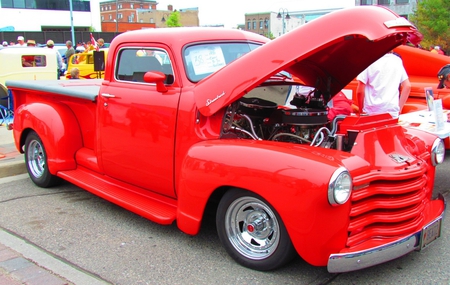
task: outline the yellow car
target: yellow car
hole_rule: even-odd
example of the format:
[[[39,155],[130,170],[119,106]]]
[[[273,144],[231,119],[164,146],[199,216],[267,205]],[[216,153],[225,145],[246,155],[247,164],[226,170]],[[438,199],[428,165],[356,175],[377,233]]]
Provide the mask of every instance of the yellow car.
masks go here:
[[[94,68],[94,51],[91,50],[86,52],[78,53],[71,56],[68,62],[67,70],[66,75],[66,79],[71,79],[70,71],[75,67],[79,69],[79,79],[99,79],[104,77],[104,71],[95,71]],[[104,63],[106,61],[108,50],[108,48],[99,50],[104,52]],[[103,69],[104,70],[104,66]]]

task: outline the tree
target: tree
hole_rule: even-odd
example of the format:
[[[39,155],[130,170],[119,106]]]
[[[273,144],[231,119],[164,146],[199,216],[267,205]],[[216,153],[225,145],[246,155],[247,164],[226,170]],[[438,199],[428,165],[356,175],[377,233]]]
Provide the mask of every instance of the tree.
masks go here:
[[[180,17],[180,15],[179,11],[174,11],[173,14],[172,12],[168,18],[166,23],[167,27],[180,27],[182,26],[179,21]]]
[[[418,29],[423,35],[424,37],[421,43],[422,47],[430,47],[436,45],[438,45],[448,54],[450,48],[448,42],[450,42],[450,0],[420,0],[417,5],[417,9],[409,18],[412,23],[415,24]]]

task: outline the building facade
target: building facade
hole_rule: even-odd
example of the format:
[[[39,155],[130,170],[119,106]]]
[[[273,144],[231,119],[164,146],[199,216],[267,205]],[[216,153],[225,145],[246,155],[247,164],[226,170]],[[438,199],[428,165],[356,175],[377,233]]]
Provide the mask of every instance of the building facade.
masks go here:
[[[413,14],[417,7],[417,2],[421,0],[355,0],[355,5],[357,6],[368,5],[381,5],[386,7],[393,11],[399,15],[408,18],[409,14]]]
[[[291,12],[285,9],[281,9],[277,12],[253,13],[245,14],[245,25],[241,25],[240,28],[250,32],[254,32],[269,38],[276,38],[314,19],[338,9],[328,9],[304,11],[295,11]]]
[[[72,8],[69,1],[53,0],[0,0],[0,31],[70,31],[73,26],[76,31],[86,31],[93,30],[100,31],[101,27],[99,5],[99,0],[72,0]]]
[[[189,8],[185,9],[173,10],[173,6],[169,5],[166,10],[151,10],[140,9],[137,11],[138,15],[138,21],[141,23],[154,23],[156,28],[162,28],[167,27],[167,20],[173,12],[178,11],[179,13],[179,21],[182,27],[199,27],[199,18],[198,14],[199,12],[198,8]]]

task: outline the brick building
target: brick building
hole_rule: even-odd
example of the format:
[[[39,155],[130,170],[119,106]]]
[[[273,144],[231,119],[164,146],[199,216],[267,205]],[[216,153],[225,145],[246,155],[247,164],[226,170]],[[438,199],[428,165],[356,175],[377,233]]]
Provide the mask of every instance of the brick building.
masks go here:
[[[155,28],[155,24],[150,22],[144,23],[140,23],[138,20],[138,10],[156,10],[157,1],[151,0],[113,0],[109,1],[100,2],[100,16],[102,31],[107,32],[124,32],[129,30],[133,30],[145,28]]]
[[[166,27],[166,21],[170,14],[174,12],[172,5],[168,5],[167,10],[157,10],[158,2],[153,0],[111,0],[111,1],[100,2],[100,14],[102,30],[104,32],[124,32],[130,30],[134,30],[146,28],[159,28]],[[199,26],[198,8],[179,9],[178,11],[180,14],[180,24],[185,27],[194,26]]]

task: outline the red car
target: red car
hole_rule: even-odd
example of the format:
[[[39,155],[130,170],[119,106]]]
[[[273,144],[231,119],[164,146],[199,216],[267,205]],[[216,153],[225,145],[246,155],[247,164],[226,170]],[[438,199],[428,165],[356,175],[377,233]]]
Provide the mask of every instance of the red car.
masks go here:
[[[326,266],[330,272],[344,272],[369,267],[426,247],[439,237],[445,206],[443,196],[433,201],[435,167],[443,161],[445,152],[442,140],[433,135],[401,126],[387,114],[372,116],[338,116],[332,121],[328,120],[328,102],[365,68],[386,52],[409,41],[418,42],[420,35],[414,26],[388,9],[372,6],[362,6],[330,13],[272,41],[255,33],[217,28],[183,28],[151,29],[124,33],[116,37],[109,48],[104,80],[56,81],[41,82],[9,81],[6,85],[12,90],[15,105],[14,134],[17,149],[23,151],[31,181],[42,187],[48,187],[64,179],[159,224],[176,224],[184,232],[193,236],[199,232],[206,209],[214,209],[219,238],[230,256],[242,265],[259,270],[272,270],[288,262],[297,254],[312,265]]]

